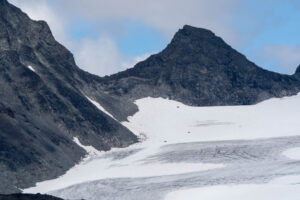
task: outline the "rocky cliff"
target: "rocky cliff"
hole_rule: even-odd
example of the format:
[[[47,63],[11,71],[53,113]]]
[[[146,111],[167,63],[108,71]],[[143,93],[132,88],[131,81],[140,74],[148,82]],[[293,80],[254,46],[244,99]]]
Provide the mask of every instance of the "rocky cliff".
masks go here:
[[[87,153],[72,140],[76,136],[83,145],[91,145],[100,150],[108,150],[112,147],[125,147],[137,141],[136,136],[114,119],[101,111],[92,103],[88,100],[87,96],[92,99],[94,98],[90,91],[90,81],[97,78],[79,69],[76,65],[71,53],[54,39],[48,25],[42,21],[33,21],[19,9],[10,4],[5,0],[0,0],[0,7],[0,129],[0,193],[16,192],[20,188],[32,186],[38,181],[56,177],[62,174],[80,160]],[[113,98],[107,100],[104,96],[103,99],[112,102]]]

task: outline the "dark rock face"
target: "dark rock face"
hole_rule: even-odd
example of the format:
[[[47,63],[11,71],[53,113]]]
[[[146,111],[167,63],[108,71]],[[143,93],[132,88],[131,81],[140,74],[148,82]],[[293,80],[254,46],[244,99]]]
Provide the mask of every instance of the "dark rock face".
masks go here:
[[[220,38],[214,35],[211,31],[199,28],[195,28],[190,26],[185,26],[178,31],[171,42],[166,49],[159,53],[138,64],[133,68],[105,78],[105,84],[107,88],[112,94],[131,99],[136,99],[147,96],[160,97],[166,97],[180,101],[186,104],[199,106],[232,105],[238,105],[253,104],[272,97],[279,97],[296,94],[300,88],[299,80],[294,76],[283,75],[268,71],[258,67],[244,56],[233,49]]]
[[[18,188],[33,186],[35,182],[57,177],[73,166],[85,155],[85,151],[72,141],[75,136],[85,145],[91,145],[100,150],[108,150],[112,147],[125,147],[137,141],[136,136],[118,122],[96,108],[85,96],[95,99],[101,95],[102,101],[115,102],[111,107],[122,103],[112,97],[102,96],[100,88],[93,90],[93,83],[100,79],[83,71],[76,66],[72,54],[54,39],[47,24],[42,21],[33,21],[19,9],[11,5],[7,1],[1,0],[0,5],[0,125],[0,193],[18,192]],[[34,71],[30,70],[29,66],[33,67]]]
[[[54,197],[48,195],[34,194],[14,194],[10,195],[0,195],[0,200],[62,200],[62,199]]]

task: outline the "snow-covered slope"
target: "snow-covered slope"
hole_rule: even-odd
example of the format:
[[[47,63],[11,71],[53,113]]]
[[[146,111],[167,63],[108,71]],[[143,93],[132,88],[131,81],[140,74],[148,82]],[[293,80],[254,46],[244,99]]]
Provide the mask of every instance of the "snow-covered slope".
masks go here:
[[[254,180],[258,179],[263,182],[279,175],[279,170],[281,174],[295,173],[295,168],[290,165],[290,171],[282,172],[289,159],[280,152],[287,148],[298,147],[297,139],[300,134],[299,120],[300,116],[300,95],[279,99],[272,99],[256,105],[250,106],[204,107],[192,107],[184,105],[178,102],[160,98],[146,98],[135,101],[140,110],[123,124],[141,138],[143,142],[124,149],[114,149],[108,152],[99,153],[90,160],[85,160],[70,170],[64,175],[57,179],[38,183],[36,187],[23,190],[27,193],[47,192],[66,198],[71,198],[80,193],[81,197],[92,196],[91,199],[96,199],[97,195],[102,194],[103,188],[99,188],[93,181],[110,180],[110,182],[120,182],[120,178],[130,178],[132,182],[144,177],[158,177],[154,182],[158,184],[170,175],[181,177],[185,174],[200,173],[202,172],[211,178],[210,172],[216,176],[223,177],[224,182],[235,182],[248,182],[248,176]],[[171,182],[168,188],[166,185],[166,191],[174,188],[185,187],[184,182],[176,183]],[[250,166],[249,174],[244,174],[240,177],[246,176],[240,180],[236,174],[240,174],[237,169],[244,171]],[[216,185],[215,181],[202,179],[199,183],[192,180],[194,186],[206,182]],[[92,193],[81,192],[80,187],[85,191],[93,185],[97,186]],[[271,173],[270,177],[262,177],[260,173],[265,173],[264,170]],[[122,185],[124,191],[135,190],[131,187]],[[106,199],[117,199],[118,195],[110,196]],[[81,145],[79,141],[75,139],[76,144]],[[252,166],[261,166],[254,170]],[[279,137],[288,139],[271,139]],[[193,175],[185,175],[190,179]],[[292,136],[298,137],[294,140]],[[275,169],[270,169],[271,165]],[[232,172],[234,177],[230,177]],[[72,189],[73,185],[77,189]],[[287,190],[293,191],[293,188]]]
[[[213,107],[193,107],[187,106],[178,102],[159,98],[146,98],[135,101],[139,108],[139,112],[132,117],[129,118],[129,122],[122,123],[135,133],[144,134],[149,138],[148,142],[150,146],[155,145],[160,145],[174,143],[205,141],[240,140],[266,138],[288,136],[300,135],[300,128],[299,124],[300,114],[300,93],[299,95],[280,99],[272,99],[256,105],[250,106],[235,106]]]

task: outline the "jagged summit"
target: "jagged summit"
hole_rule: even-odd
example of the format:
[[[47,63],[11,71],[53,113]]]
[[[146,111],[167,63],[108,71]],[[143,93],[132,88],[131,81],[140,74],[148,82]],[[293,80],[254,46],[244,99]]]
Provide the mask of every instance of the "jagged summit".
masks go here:
[[[179,29],[177,33],[176,33],[168,46],[163,52],[171,52],[169,51],[175,52],[175,50],[177,54],[186,54],[185,51],[186,51],[190,54],[197,56],[201,54],[210,57],[214,57],[214,59],[219,59],[213,56],[217,55],[222,57],[223,61],[225,61],[224,56],[228,53],[237,53],[231,46],[225,43],[223,39],[217,36],[211,31],[203,28],[199,28],[188,25],[186,25],[181,29]],[[241,53],[240,56],[244,56]]]
[[[183,28],[179,29],[175,34],[171,42],[172,45],[172,43],[179,44],[179,42],[182,44],[196,45],[197,44],[193,42],[197,42],[202,40],[204,41],[208,41],[212,39],[216,40],[220,40],[219,42],[224,41],[219,37],[218,37],[211,31],[207,29],[194,27],[189,25],[184,25]]]
[[[190,25],[184,25],[181,29],[180,28],[174,36],[174,39],[181,36],[191,37],[197,35],[197,37],[201,37],[202,36],[204,38],[214,37],[216,35],[213,32],[207,29],[202,28],[198,28]]]

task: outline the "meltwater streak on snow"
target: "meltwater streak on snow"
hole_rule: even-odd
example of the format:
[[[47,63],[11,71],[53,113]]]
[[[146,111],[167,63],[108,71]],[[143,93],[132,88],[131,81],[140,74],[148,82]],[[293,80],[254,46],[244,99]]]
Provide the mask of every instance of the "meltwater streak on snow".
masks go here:
[[[288,150],[284,152],[283,151],[283,155],[291,159],[298,160],[300,160],[300,148],[293,148]]]
[[[88,156],[84,158],[82,162],[69,170],[66,174],[56,179],[46,181],[39,183],[34,187],[23,190],[24,193],[47,193],[81,183],[109,178],[125,178],[150,177],[180,174],[210,170],[224,167],[224,164],[196,163],[157,163],[145,164],[143,159],[157,152],[159,147],[155,146],[154,144],[152,148],[145,148],[145,143],[139,143],[125,149],[119,149],[115,148],[108,152],[100,152],[90,146],[83,146],[76,136],[73,141],[88,152]],[[126,158],[127,159],[114,160],[109,154],[115,153],[116,154],[124,152],[125,150],[130,151],[136,151],[138,152]]]
[[[175,191],[167,194],[164,200],[197,200],[201,199],[210,200],[221,200],[219,199],[228,200],[263,200],[283,200],[281,199],[290,200],[300,200],[300,176],[283,176],[285,177],[277,178],[267,184],[255,184],[233,185],[227,185],[207,187],[192,189]]]
[[[34,68],[31,66],[29,65],[27,66],[31,71],[36,72]]]
[[[129,122],[123,122],[123,124],[137,135],[146,135],[146,141],[136,144],[124,149],[114,149],[109,152],[104,152],[100,155],[87,162],[83,162],[71,169],[63,176],[53,180],[38,183],[36,187],[25,190],[26,193],[35,193],[39,192],[43,193],[64,188],[76,184],[96,180],[101,180],[109,178],[162,176],[172,174],[177,175],[194,171],[198,171],[223,167],[222,161],[218,162],[213,165],[209,163],[209,159],[207,164],[196,162],[192,164],[187,162],[180,163],[172,161],[162,162],[158,159],[152,163],[146,164],[145,160],[154,155],[158,155],[165,145],[180,143],[187,143],[201,141],[211,141],[265,138],[282,137],[296,135],[300,135],[300,128],[297,121],[300,117],[300,95],[279,99],[272,99],[256,105],[250,106],[205,107],[192,107],[184,105],[178,102],[159,98],[158,99],[150,98],[141,99],[136,102],[139,108],[139,112],[129,118]],[[124,158],[115,158],[106,156],[113,153],[121,154],[127,151],[135,151]]]
[[[166,196],[165,200],[201,200],[199,199],[208,200],[258,200],[299,200],[300,185],[278,185],[266,184],[264,185],[246,185],[224,186],[217,186],[204,188],[194,189],[179,191],[171,193]]]
[[[194,172],[197,171],[202,171],[224,167],[224,165],[220,164],[184,163],[158,163],[148,164],[136,163],[134,162],[130,163],[126,160],[117,160],[115,161],[104,157],[108,153],[103,152],[101,156],[95,157],[91,160],[85,160],[71,169],[64,175],[56,179],[37,183],[36,187],[34,187],[23,190],[24,193],[48,193],[52,191],[68,187],[77,184],[85,182],[109,178],[118,178],[122,177],[124,178],[128,177],[132,178],[141,177],[147,177],[169,175]],[[112,150],[117,152],[117,150]]]
[[[117,121],[114,117],[115,116],[113,116],[107,111],[97,102],[93,100],[87,96],[85,97],[100,110],[109,116]]]
[[[293,137],[272,138],[256,140],[248,140],[208,142],[184,143],[167,145],[161,148],[159,153],[145,159],[147,163],[156,163],[157,161],[165,163],[204,163],[208,162],[217,163],[224,163],[225,167],[206,171],[194,172],[186,174],[178,174],[171,176],[145,177],[137,178],[124,178],[104,179],[95,181],[87,182],[49,193],[64,199],[81,199],[98,200],[100,196],[104,200],[154,200],[163,200],[166,194],[175,191],[193,188],[208,187],[219,185],[237,184],[265,184],[277,177],[281,177],[285,175],[300,175],[300,162],[293,161],[281,155],[285,150],[297,147],[300,147],[300,136]],[[300,179],[292,181],[283,181],[283,177],[278,184],[296,184]],[[212,192],[218,192],[217,190]]]

